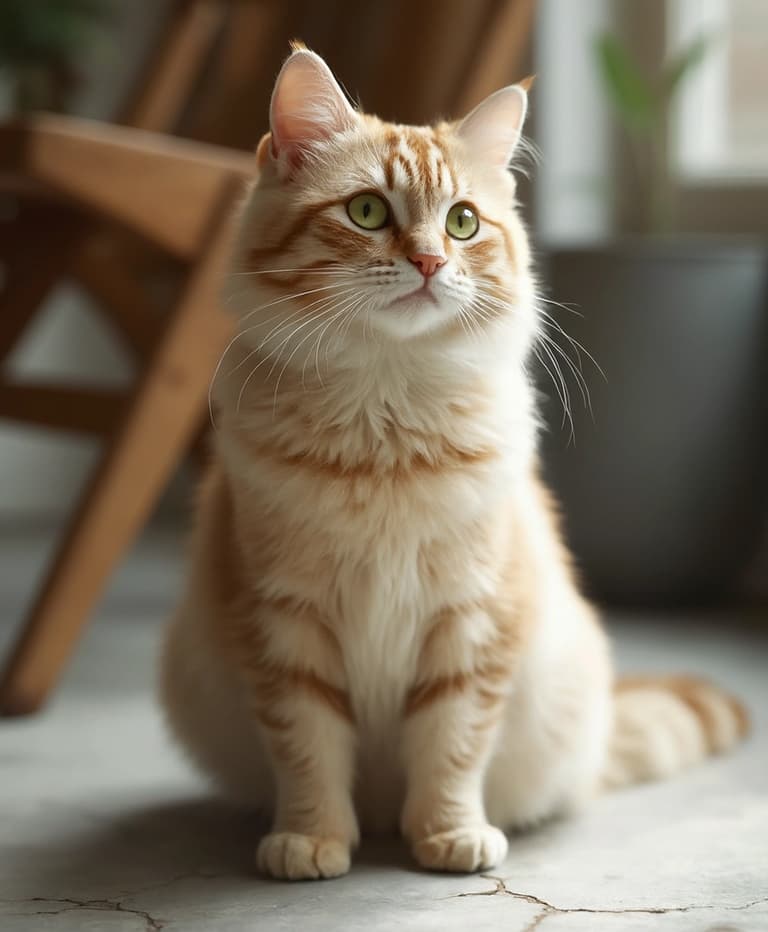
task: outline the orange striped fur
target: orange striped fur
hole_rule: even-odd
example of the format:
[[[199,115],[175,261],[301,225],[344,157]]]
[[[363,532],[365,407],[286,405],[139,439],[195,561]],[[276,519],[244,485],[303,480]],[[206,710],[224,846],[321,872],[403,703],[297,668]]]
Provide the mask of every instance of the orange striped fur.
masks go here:
[[[239,218],[240,232],[225,290],[239,327],[212,381],[216,436],[214,464],[201,496],[185,595],[169,631],[163,660],[162,693],[171,726],[196,763],[234,797],[270,811],[274,828],[258,845],[257,866],[268,875],[293,879],[336,876],[347,871],[361,829],[402,831],[423,867],[461,871],[491,868],[506,855],[505,828],[526,825],[583,803],[601,786],[666,774],[731,745],[746,727],[742,706],[708,684],[685,678],[620,683],[616,691],[605,636],[572,571],[553,503],[537,475],[535,397],[526,364],[540,328],[527,237],[516,210],[514,176],[507,171],[524,120],[526,86],[512,86],[492,95],[462,121],[421,128],[390,124],[354,110],[322,61],[298,43],[278,78],[271,109],[271,130],[256,150],[254,183]],[[654,742],[671,720],[685,740]]]

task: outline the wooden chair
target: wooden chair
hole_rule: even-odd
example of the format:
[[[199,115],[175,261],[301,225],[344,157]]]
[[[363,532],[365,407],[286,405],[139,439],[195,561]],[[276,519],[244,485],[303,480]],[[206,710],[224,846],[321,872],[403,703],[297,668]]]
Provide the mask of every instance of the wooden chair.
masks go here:
[[[39,190],[34,198],[24,198],[18,223],[0,228],[0,253],[11,276],[0,295],[0,365],[6,360],[53,286],[66,274],[91,294],[97,306],[104,310],[139,361],[144,359],[155,338],[154,328],[145,313],[146,299],[135,286],[136,269],[125,261],[127,252],[135,259],[142,249],[127,247],[124,235],[120,243],[114,244],[120,233],[94,222],[59,203],[47,203]],[[123,108],[119,122],[147,131],[172,132],[178,123],[203,66],[225,24],[224,5],[218,0],[178,0],[172,8],[141,79]],[[1,416],[8,416],[9,396],[3,391],[0,397]],[[44,413],[46,397],[38,394],[34,410]],[[108,248],[106,241],[113,241],[114,248]],[[31,241],[37,245],[32,251],[28,246]]]
[[[59,198],[65,212],[84,207],[90,215],[117,222],[174,256],[184,267],[184,285],[135,389],[127,397],[88,389],[45,385],[32,388],[2,383],[2,413],[48,426],[110,431],[109,446],[87,489],[9,663],[0,690],[0,704],[5,714],[20,714],[37,709],[54,682],[111,568],[134,538],[196,432],[205,406],[210,375],[230,333],[230,324],[218,307],[217,294],[227,252],[231,207],[252,167],[251,156],[195,143],[142,134],[126,129],[43,115],[0,131],[0,186],[4,175],[46,192],[46,204],[38,211],[53,210],[51,192]],[[57,224],[51,238],[61,235]]]
[[[135,387],[127,392],[48,384],[19,386],[0,374],[0,416],[48,428],[92,432],[107,439],[106,451],[85,491],[0,681],[0,713],[13,716],[34,711],[44,702],[65,663],[112,568],[140,530],[173,471],[199,432],[211,373],[230,333],[230,324],[218,306],[217,293],[227,250],[231,208],[252,168],[251,156],[213,143],[250,148],[262,133],[271,83],[291,37],[299,35],[329,59],[370,109],[413,122],[464,112],[498,86],[521,76],[535,0],[400,0],[387,4],[359,4],[353,0],[279,2],[275,0],[179,0],[136,93],[123,112],[124,127],[46,115],[0,127],[0,191],[14,191],[22,205],[17,223],[0,231],[6,281],[0,300],[0,363],[6,358],[55,282],[68,274],[89,290],[143,368]],[[159,256],[170,257],[179,278],[178,297],[164,315],[157,313],[142,286]],[[176,131],[206,142],[170,138],[147,130]],[[361,55],[360,35],[367,37],[368,57]]]

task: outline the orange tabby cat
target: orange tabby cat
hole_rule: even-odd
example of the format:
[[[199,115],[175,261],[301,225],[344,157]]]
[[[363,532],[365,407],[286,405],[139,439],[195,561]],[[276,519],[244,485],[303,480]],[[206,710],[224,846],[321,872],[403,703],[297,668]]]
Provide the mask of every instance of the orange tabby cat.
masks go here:
[[[708,683],[682,676],[628,681],[615,688],[606,637],[574,582],[547,494],[537,478],[534,395],[526,363],[539,327],[526,233],[516,211],[514,178],[507,170],[525,117],[527,91],[520,84],[494,93],[461,122],[427,127],[392,125],[353,110],[321,58],[297,46],[278,76],[271,107],[271,131],[257,149],[257,177],[244,208],[229,291],[241,324],[213,382],[218,431],[215,465],[204,490],[186,595],[170,630],[164,656],[162,690],[172,728],[195,761],[232,796],[273,812],[273,828],[257,848],[259,869],[282,878],[332,877],[346,872],[360,831],[401,828],[421,866],[452,871],[487,870],[506,856],[505,830],[578,807],[601,787],[667,775],[733,743],[745,730],[745,714],[734,700]]]

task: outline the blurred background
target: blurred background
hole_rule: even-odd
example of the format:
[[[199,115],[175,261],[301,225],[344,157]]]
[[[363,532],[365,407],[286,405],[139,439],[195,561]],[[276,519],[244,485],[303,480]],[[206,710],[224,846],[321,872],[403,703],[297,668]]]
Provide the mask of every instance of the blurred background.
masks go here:
[[[527,133],[534,145],[520,165],[520,192],[539,263],[546,336],[536,362],[545,417],[544,468],[563,502],[566,530],[590,594],[609,606],[765,605],[768,594],[767,522],[768,234],[768,7],[763,0],[355,0],[3,0],[0,4],[0,112],[7,125],[43,110],[129,127],[113,138],[78,121],[42,125],[40,146],[26,130],[0,136],[0,180],[0,225],[0,533],[11,542],[26,529],[38,528],[50,556],[84,487],[130,407],[138,378],[150,367],[171,311],[205,254],[182,250],[183,229],[171,232],[173,201],[151,199],[153,235],[119,198],[137,181],[123,155],[156,145],[146,130],[248,153],[265,130],[270,89],[291,38],[299,37],[324,56],[350,93],[371,111],[409,123],[460,115],[497,87],[536,72]],[[186,528],[204,417],[156,483],[161,497],[149,493],[133,508],[129,483],[115,492],[135,518],[78,588],[87,594],[63,614],[86,615],[133,534],[146,525]],[[239,167],[219,150],[179,149],[180,156]],[[63,547],[71,545],[94,502],[82,504]],[[65,554],[59,551],[57,599],[64,599]],[[26,175],[38,188],[32,196],[18,180]],[[55,196],[54,209],[39,189],[47,185]],[[45,590],[32,614],[45,610]]]

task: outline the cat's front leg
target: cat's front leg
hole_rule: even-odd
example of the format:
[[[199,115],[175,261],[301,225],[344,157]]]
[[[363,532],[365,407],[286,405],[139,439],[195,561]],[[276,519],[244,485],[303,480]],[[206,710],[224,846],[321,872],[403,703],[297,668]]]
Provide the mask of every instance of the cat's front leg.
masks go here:
[[[336,877],[349,872],[351,851],[358,843],[359,833],[351,796],[353,743],[352,727],[314,697],[297,697],[275,712],[275,719],[265,729],[276,781],[276,802],[272,831],[261,840],[257,852],[257,865],[260,871],[276,878],[296,880]]]
[[[294,880],[335,877],[349,871],[351,850],[358,844],[359,832],[352,799],[355,735],[353,715],[346,691],[340,655],[330,642],[330,636],[307,619],[294,616],[271,620],[270,635],[260,637],[254,648],[246,675],[254,708],[271,761],[275,780],[276,798],[272,831],[262,839],[257,851],[257,865],[260,871],[277,878]]]
[[[483,797],[484,778],[508,692],[515,649],[515,637],[508,627],[495,621],[481,607],[459,607],[441,612],[429,631],[420,655],[418,679],[408,693],[404,710],[403,745],[407,790],[400,824],[418,862],[429,869],[466,872],[492,868],[505,858],[508,846],[505,835],[487,822]]]

